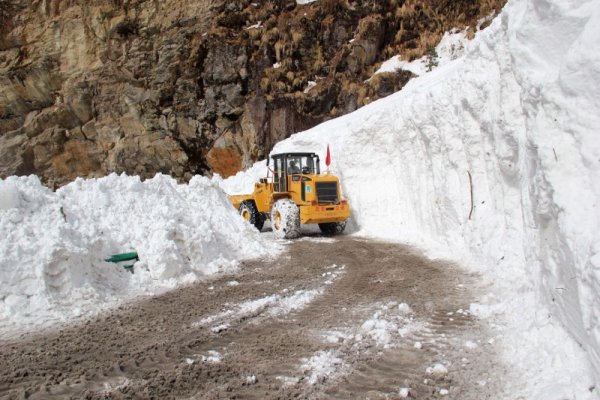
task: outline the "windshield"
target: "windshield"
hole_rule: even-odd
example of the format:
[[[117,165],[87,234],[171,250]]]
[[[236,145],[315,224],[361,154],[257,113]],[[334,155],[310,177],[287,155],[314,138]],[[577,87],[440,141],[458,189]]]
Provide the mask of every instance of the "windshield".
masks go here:
[[[287,156],[287,170],[288,174],[314,174],[318,173],[318,166],[316,162],[316,158],[312,156]]]

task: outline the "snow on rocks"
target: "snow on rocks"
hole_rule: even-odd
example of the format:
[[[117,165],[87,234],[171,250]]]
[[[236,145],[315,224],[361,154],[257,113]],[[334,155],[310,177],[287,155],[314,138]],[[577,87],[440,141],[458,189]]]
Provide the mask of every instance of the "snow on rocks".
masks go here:
[[[155,293],[199,278],[206,275],[235,268],[239,260],[272,254],[278,249],[261,240],[257,232],[240,218],[216,183],[201,177],[194,177],[188,185],[180,185],[172,178],[162,175],[142,182],[139,178],[113,174],[104,178],[87,180],[79,179],[54,192],[42,185],[37,177],[10,177],[0,182],[0,265],[0,336],[28,327],[32,328],[64,321],[71,318],[92,313],[138,295]],[[135,263],[133,275],[121,267],[104,261],[109,255],[137,250],[140,261]]]
[[[463,56],[468,45],[467,32],[454,29],[445,33],[439,44],[435,48],[435,60],[430,60],[430,56],[425,56],[419,59],[409,62],[401,59],[400,55],[395,56],[384,62],[373,75],[386,72],[394,72],[398,70],[402,70],[409,71],[418,76],[425,74],[436,68],[440,67]]]

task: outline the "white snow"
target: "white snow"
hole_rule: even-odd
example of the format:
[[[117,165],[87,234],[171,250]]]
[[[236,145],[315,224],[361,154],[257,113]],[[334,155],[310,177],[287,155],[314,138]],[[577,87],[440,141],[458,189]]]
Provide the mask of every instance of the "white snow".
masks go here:
[[[432,257],[447,257],[479,273],[490,286],[488,296],[470,307],[474,315],[488,319],[497,332],[505,361],[515,369],[512,396],[533,399],[586,398],[597,396],[588,390],[600,377],[600,242],[600,141],[597,136],[600,119],[600,0],[510,0],[498,18],[464,47],[463,56],[413,80],[400,92],[276,144],[273,153],[292,151],[317,151],[323,161],[328,143],[333,159],[332,172],[339,175],[353,214],[347,230],[358,234],[418,245]]]
[[[178,185],[174,179],[161,175],[143,182],[137,177],[119,176],[114,174],[104,178],[87,180],[79,179],[55,192],[43,186],[37,177],[10,177],[0,183],[0,238],[0,335],[46,326],[75,317],[89,315],[142,294],[151,294],[193,281],[206,275],[235,269],[239,260],[275,253],[276,248],[260,238],[259,233],[240,218],[216,183],[201,177],[194,177],[188,185]],[[126,272],[123,267],[103,261],[111,255],[136,250],[141,261],[135,263],[133,274]]]

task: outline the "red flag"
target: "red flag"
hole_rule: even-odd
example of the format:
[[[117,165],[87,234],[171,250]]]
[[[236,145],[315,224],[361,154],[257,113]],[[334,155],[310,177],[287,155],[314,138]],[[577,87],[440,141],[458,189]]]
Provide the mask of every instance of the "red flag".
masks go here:
[[[329,145],[327,145],[327,150],[325,162],[325,163],[328,168],[331,163],[331,159]]]

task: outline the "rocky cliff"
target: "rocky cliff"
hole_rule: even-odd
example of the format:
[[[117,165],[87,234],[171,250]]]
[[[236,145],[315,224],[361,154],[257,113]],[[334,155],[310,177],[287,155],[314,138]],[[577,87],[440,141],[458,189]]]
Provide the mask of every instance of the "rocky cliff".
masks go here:
[[[218,173],[226,177],[266,156],[276,141],[328,119],[346,113],[400,89],[412,76],[407,72],[379,74],[368,80],[381,62],[399,53],[409,59],[420,57],[450,28],[474,27],[478,20],[501,8],[505,0],[407,0],[367,1],[321,0],[305,5],[286,1],[140,0],[0,0],[0,175],[35,173],[50,185],[61,185],[79,176],[88,177],[101,176],[111,172],[124,172],[149,177],[160,171],[185,181],[195,174]]]

